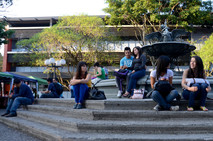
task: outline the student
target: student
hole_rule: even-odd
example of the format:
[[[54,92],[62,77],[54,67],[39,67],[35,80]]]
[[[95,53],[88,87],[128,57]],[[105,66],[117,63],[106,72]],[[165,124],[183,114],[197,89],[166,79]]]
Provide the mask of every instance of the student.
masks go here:
[[[199,56],[193,56],[191,59],[189,69],[185,70],[183,74],[182,81],[182,86],[184,89],[182,95],[185,98],[183,99],[189,100],[188,106],[187,109],[189,111],[193,111],[194,109],[194,100],[200,100],[200,109],[204,111],[208,111],[208,110],[205,106],[205,104],[208,92],[212,91],[208,81],[204,79],[206,79],[205,73],[202,60]],[[188,86],[187,84],[188,82]],[[190,81],[192,82],[189,82]]]
[[[100,66],[99,62],[96,62],[94,65],[95,73],[97,73],[93,76],[97,78],[92,79],[92,83],[95,84],[97,84],[100,80],[104,80],[105,78],[105,72],[103,68],[101,67]]]
[[[73,90],[75,98],[75,106],[74,104],[73,109],[81,109],[83,108],[82,104],[83,104],[85,99],[88,97],[88,93],[89,89],[90,88],[92,87],[91,80],[91,76],[87,71],[87,67],[86,62],[82,62],[84,61],[78,63],[76,73],[72,80],[70,81],[70,85],[73,86]]]
[[[48,84],[48,90],[44,91],[41,91],[42,95],[41,94],[40,98],[59,98],[59,94],[57,94],[56,89],[53,83],[53,79],[52,78],[48,78],[47,80]]]
[[[54,78],[56,79],[53,79],[53,83],[56,89],[56,91],[59,96],[59,98],[64,98],[63,95],[63,87],[61,83],[59,83],[59,79],[58,78]]]
[[[130,47],[125,47],[124,51],[124,55],[125,55],[120,61],[120,69],[129,71],[130,74],[131,72],[131,70],[129,70],[126,68],[131,67],[132,63],[132,62],[134,58],[135,57],[131,56],[131,51]],[[116,77],[116,82],[119,90],[118,91],[117,97],[120,98],[122,96],[123,90],[122,85],[123,81],[127,80],[122,78],[121,78],[117,76]],[[128,82],[126,82],[127,84],[128,86]]]
[[[145,76],[146,68],[145,69],[146,61],[146,57],[143,55],[142,54],[140,47],[134,47],[133,49],[133,53],[134,59],[133,59],[131,67],[128,67],[126,68],[132,71],[128,78],[129,79],[126,93],[122,96],[126,97],[129,97],[133,95],[133,91],[136,87],[137,80]]]
[[[33,94],[31,90],[26,84],[22,83],[21,82],[19,79],[15,79],[14,82],[14,83],[16,87],[14,89],[14,93],[13,95],[9,95],[9,100],[8,105],[6,109],[6,113],[5,113],[2,115],[1,116],[9,117],[13,117],[17,116],[16,110],[18,109],[20,105],[31,105],[33,103],[34,99]]]
[[[160,56],[157,61],[157,66],[156,70],[153,70],[150,74],[151,84],[151,88],[154,89],[155,89],[156,82],[160,80],[167,82],[169,86],[172,85],[173,75],[173,71],[169,69],[168,69],[170,65],[170,61],[169,57],[165,56]],[[171,106],[171,104],[170,103],[179,95],[177,91],[178,90],[171,90],[167,92],[169,93],[163,93],[159,91],[161,90],[154,90],[152,93],[152,97],[155,102],[159,104],[152,109],[159,111],[157,110],[168,110],[175,111],[179,110],[179,106]]]

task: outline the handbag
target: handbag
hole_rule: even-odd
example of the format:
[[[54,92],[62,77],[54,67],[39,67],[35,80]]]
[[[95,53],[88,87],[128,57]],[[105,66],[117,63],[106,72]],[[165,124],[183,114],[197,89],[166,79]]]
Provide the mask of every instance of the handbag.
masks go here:
[[[133,94],[132,99],[143,99],[144,97],[144,89],[134,89],[134,93]]]
[[[156,82],[154,86],[154,90],[158,91],[161,95],[165,97],[166,96],[172,91],[170,90],[174,90],[174,86],[173,88],[170,83],[168,81],[162,80],[160,80]]]
[[[105,100],[106,98],[104,91],[99,90],[96,88],[92,88],[91,90],[90,88],[89,95],[89,99],[96,100]]]
[[[118,71],[114,71],[113,74],[113,75],[123,79],[126,79],[126,77],[129,71],[127,70],[119,69]]]

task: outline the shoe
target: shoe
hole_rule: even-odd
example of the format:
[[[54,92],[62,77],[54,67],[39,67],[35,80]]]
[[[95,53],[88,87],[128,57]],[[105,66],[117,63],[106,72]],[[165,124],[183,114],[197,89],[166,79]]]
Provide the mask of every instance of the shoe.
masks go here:
[[[178,111],[179,110],[179,106],[171,106],[170,109],[172,111]]]
[[[193,107],[187,107],[187,111],[194,111]]]
[[[130,94],[129,93],[125,93],[124,95],[123,93],[123,97],[128,97],[126,98],[130,97]]]
[[[161,106],[157,104],[153,109],[153,110],[158,111],[162,110]]]
[[[10,113],[5,112],[7,113],[5,113],[0,116],[5,116],[9,114]]]
[[[77,109],[82,109],[83,108],[82,104],[78,104],[76,108]]]
[[[122,94],[122,91],[119,90],[117,96],[119,98],[121,98]]]
[[[77,109],[78,104],[76,104],[78,103],[74,104],[73,109]]]
[[[16,114],[9,114],[4,117],[16,117],[18,115]]]
[[[208,111],[208,109],[204,106],[200,106],[200,109],[203,111]]]

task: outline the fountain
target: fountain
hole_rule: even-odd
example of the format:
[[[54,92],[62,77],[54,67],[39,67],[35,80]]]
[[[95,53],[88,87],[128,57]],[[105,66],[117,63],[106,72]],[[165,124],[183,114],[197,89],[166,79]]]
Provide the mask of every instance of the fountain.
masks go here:
[[[162,30],[162,34],[161,32],[154,32],[145,36],[146,41],[147,41],[151,44],[143,46],[142,49],[143,52],[146,52],[147,55],[152,56],[153,56],[156,60],[159,56],[164,55],[168,56],[171,60],[173,62],[177,61],[178,57],[183,56],[187,54],[196,49],[196,47],[195,46],[185,42],[179,37],[184,36],[186,36],[189,40],[191,36],[189,32],[187,32],[183,29],[175,29],[170,32],[168,31],[167,22],[165,21],[164,25],[161,25]]]

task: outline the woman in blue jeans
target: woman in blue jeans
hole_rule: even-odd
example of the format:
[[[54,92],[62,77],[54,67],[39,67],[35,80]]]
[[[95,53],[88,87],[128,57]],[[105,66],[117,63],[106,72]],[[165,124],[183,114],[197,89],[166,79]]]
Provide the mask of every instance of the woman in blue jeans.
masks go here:
[[[78,63],[76,73],[72,80],[70,81],[70,85],[73,86],[73,90],[75,99],[75,105],[72,107],[75,109],[82,109],[83,107],[82,105],[84,101],[88,96],[89,87],[90,89],[92,85],[91,82],[91,76],[87,71],[87,67],[86,62],[82,62],[84,61]]]
[[[169,69],[168,69],[170,65],[170,61],[169,57],[165,56],[160,56],[157,61],[157,69],[152,71],[150,74],[151,86],[152,89],[155,89],[155,87],[154,87],[156,82],[160,80],[167,81],[172,85],[173,75],[173,71]],[[158,103],[153,109],[157,111],[162,110],[170,110],[175,111],[179,110],[179,106],[171,106],[171,102],[179,95],[177,91],[178,90],[171,90],[169,94],[165,94],[156,90],[154,90],[152,93],[152,97],[155,102]]]
[[[208,111],[208,110],[205,106],[205,104],[208,92],[211,91],[211,88],[209,84],[206,79],[205,73],[202,60],[199,56],[193,56],[191,59],[189,69],[185,70],[183,74],[182,81],[182,86],[184,89],[182,94],[184,98],[184,99],[189,100],[189,102],[187,108],[188,111],[193,111],[194,109],[194,100],[200,100],[200,109],[204,111]]]
[[[146,58],[143,54],[142,56],[141,48],[139,47],[134,47],[133,49],[133,53],[134,59],[133,59],[131,67],[123,68],[125,69],[132,70],[131,74],[129,75],[127,79],[128,79],[127,90],[125,94],[123,94],[123,97],[130,97],[130,99],[133,94],[133,91],[136,87],[137,80],[145,76],[146,69],[145,68],[146,62]]]

